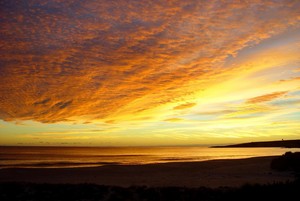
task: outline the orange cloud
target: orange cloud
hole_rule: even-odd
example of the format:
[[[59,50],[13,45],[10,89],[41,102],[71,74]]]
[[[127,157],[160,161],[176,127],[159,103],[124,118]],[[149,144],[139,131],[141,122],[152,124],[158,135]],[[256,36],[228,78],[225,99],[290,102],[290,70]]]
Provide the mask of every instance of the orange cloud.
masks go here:
[[[300,77],[293,77],[289,79],[280,80],[280,82],[287,82],[292,81],[296,81],[300,80]]]
[[[225,109],[223,110],[216,110],[201,112],[200,112],[196,114],[203,115],[224,115],[229,114],[237,111],[235,110],[237,109]]]
[[[186,104],[182,104],[177,106],[172,109],[176,110],[180,110],[190,108],[195,106],[197,104],[195,103],[184,103]]]
[[[280,97],[288,93],[288,91],[283,91],[279,92],[275,92],[270,94],[267,94],[260,96],[255,97],[247,100],[246,103],[253,104],[264,102],[267,102]]]
[[[178,118],[168,118],[170,119],[166,119],[163,121],[172,122],[179,122],[183,120],[184,119]]]
[[[0,72],[0,118],[7,121],[20,120],[33,120],[46,123],[65,121],[74,121],[77,117],[87,121],[96,119],[106,121],[112,119],[124,112],[133,115],[169,103],[174,103],[182,96],[192,93],[194,89],[185,90],[190,83],[202,81],[196,89],[206,89],[208,83],[227,70],[221,68],[226,58],[249,46],[282,32],[299,23],[298,1],[285,2],[269,1],[229,2],[225,1],[217,2],[193,0],[189,1],[172,0],[168,1],[129,1],[125,0],[81,1],[77,0],[61,1],[28,1],[24,7],[13,0],[2,1],[0,40],[1,45]],[[193,107],[196,103],[189,103],[175,106],[175,110]]]

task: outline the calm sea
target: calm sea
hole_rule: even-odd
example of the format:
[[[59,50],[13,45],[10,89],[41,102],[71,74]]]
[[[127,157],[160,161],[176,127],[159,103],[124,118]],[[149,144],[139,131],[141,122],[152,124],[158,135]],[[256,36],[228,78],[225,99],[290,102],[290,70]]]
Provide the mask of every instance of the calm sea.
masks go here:
[[[244,158],[260,156],[282,155],[284,153],[288,151],[300,151],[300,149],[276,148],[219,148],[197,147],[116,147],[112,148],[96,147],[0,147],[0,168],[21,167],[26,167],[31,168],[38,167],[51,168],[74,167],[88,167],[112,164],[124,165],[127,164],[148,164],[155,163],[178,162],[182,162],[201,161],[217,159],[227,159]]]

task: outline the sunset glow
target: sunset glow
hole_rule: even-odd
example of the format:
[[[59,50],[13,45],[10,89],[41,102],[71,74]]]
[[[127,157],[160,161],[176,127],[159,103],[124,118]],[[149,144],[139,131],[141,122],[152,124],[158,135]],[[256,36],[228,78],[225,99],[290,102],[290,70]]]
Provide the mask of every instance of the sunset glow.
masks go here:
[[[0,145],[126,146],[193,145],[204,145],[264,140],[296,139],[300,137],[300,2],[296,0],[270,1],[259,0],[251,1],[232,1],[170,0],[166,1],[130,0],[103,0],[99,1],[59,0],[5,0],[0,2],[1,11],[0,48]]]

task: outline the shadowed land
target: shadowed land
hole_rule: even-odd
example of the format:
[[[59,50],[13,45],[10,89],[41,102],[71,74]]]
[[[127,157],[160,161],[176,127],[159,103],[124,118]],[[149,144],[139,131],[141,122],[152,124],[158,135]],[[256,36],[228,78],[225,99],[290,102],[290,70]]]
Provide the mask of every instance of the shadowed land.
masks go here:
[[[217,160],[198,162],[184,162],[157,164],[141,165],[109,165],[98,167],[74,168],[22,168],[0,169],[0,182],[23,182],[46,183],[67,183],[71,184],[90,183],[104,185],[128,187],[132,185],[158,187],[174,186],[181,187],[197,187],[202,186],[215,188],[220,186],[237,187],[247,183],[252,184],[256,183],[260,184],[264,184],[276,182],[284,182],[294,180],[293,174],[289,171],[285,172],[275,171],[270,168],[271,162],[276,156],[268,157],[259,157],[244,159]]]
[[[44,184],[22,183],[0,183],[0,199],[3,201],[15,201],[19,200],[26,201],[53,201],[72,201],[76,200],[93,201],[165,201],[197,201],[201,200],[212,201],[224,200],[237,201],[270,200],[274,201],[279,200],[295,200],[299,195],[300,180],[296,180],[296,181],[284,183],[276,183],[264,185],[250,185],[248,184],[237,188],[231,187],[214,189],[205,187],[192,188],[180,187],[158,187],[136,186],[126,187],[108,186],[104,186],[92,184]]]
[[[274,147],[291,148],[300,148],[300,140],[283,140],[279,141],[269,141],[255,142],[245,143],[229,145],[221,146],[212,146],[212,148],[235,148],[252,147]]]
[[[136,201],[142,200],[147,201],[164,201],[168,200],[173,201],[193,201],[204,200],[208,201],[229,200],[233,201],[238,200],[250,201],[255,200],[293,200],[298,196],[300,187],[299,173],[300,171],[300,152],[295,153],[287,152],[283,156],[277,157],[259,157],[246,159],[224,160],[218,160],[202,162],[157,164],[153,165],[127,166],[110,165],[94,168],[52,169],[4,169],[0,170],[0,200],[5,201],[15,201],[19,200],[26,201],[53,201],[83,200],[88,201],[123,201],[125,200]]]

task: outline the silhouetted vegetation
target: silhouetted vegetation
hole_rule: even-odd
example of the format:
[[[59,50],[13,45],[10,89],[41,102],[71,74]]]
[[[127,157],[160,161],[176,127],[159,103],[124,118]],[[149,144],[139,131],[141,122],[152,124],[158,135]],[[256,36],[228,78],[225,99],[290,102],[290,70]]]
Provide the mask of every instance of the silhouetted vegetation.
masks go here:
[[[254,142],[238,144],[222,146],[213,146],[213,148],[234,148],[251,147],[276,147],[293,148],[300,148],[300,140],[282,140],[278,141],[270,141],[258,142]]]
[[[103,200],[110,201],[165,201],[195,201],[204,200],[209,201],[228,200],[232,201],[239,200],[247,201],[248,200],[282,200],[293,200],[298,197],[299,193],[300,185],[299,179],[295,181],[286,183],[277,183],[266,185],[245,185],[239,188],[230,188],[226,187],[214,189],[205,187],[197,188],[171,187],[157,187],[135,186],[126,188],[110,186],[103,186],[91,184],[44,184],[22,183],[0,183],[0,201],[52,201],[81,201],[99,201]]]
[[[282,171],[293,171],[295,172],[297,177],[299,177],[300,173],[300,152],[296,152],[294,153],[290,152],[286,152],[285,154],[279,157],[272,160],[271,164],[271,168],[275,170]]]

